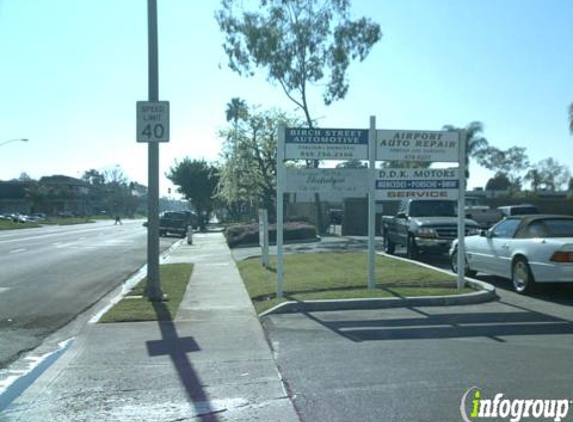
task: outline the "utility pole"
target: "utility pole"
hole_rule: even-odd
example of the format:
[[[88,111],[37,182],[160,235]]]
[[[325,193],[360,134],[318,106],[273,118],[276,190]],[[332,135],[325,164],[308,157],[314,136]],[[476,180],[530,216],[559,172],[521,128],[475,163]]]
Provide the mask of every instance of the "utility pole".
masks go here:
[[[159,144],[156,142],[148,142],[148,209],[147,264],[147,276],[146,295],[149,301],[159,301],[163,300],[163,293],[161,289],[159,271]],[[156,0],[148,0],[148,98],[149,102],[156,102],[159,100],[158,77],[158,41],[157,18],[157,4]]]

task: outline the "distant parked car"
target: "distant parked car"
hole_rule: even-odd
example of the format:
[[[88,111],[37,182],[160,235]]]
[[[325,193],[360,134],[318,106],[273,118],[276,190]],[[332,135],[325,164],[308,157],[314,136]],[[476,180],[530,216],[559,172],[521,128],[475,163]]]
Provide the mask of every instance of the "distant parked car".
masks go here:
[[[564,215],[539,214],[508,217],[479,235],[465,237],[465,274],[472,277],[479,272],[510,279],[516,292],[521,293],[528,293],[534,290],[536,283],[553,282],[573,282],[573,217]],[[458,248],[456,239],[450,251],[451,267],[455,273],[458,269],[457,260]]]
[[[497,208],[501,213],[505,217],[519,215],[538,214],[540,213],[537,207],[533,205],[525,204],[520,205],[515,205],[501,206]]]
[[[465,212],[466,218],[471,219],[475,221],[479,224],[481,228],[487,229],[502,219],[504,215],[497,209],[493,209],[486,205],[469,205],[465,207]]]
[[[75,217],[75,214],[71,211],[61,211],[57,213],[58,218],[59,217],[68,218]]]

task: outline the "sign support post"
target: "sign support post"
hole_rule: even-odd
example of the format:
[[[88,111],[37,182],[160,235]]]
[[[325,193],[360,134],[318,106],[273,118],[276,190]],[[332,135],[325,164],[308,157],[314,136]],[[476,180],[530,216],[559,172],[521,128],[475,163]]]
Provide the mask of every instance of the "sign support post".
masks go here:
[[[147,244],[147,275],[146,296],[151,301],[159,301],[163,300],[163,293],[160,286],[159,269],[159,146],[157,142],[148,142],[148,211]],[[158,83],[158,51],[157,16],[157,4],[156,0],[148,0],[148,78],[149,100],[153,102],[158,101],[159,94]]]
[[[280,122],[278,131],[277,154],[277,202],[276,225],[276,240],[277,244],[276,267],[277,274],[276,297],[281,299],[283,296],[283,279],[284,275],[283,270],[283,249],[284,209],[284,186],[285,168],[284,164],[285,148],[285,124]]]
[[[459,156],[458,160],[459,176],[458,216],[458,278],[457,285],[458,289],[464,288],[465,282],[465,202],[466,168],[466,130],[458,131],[458,146]]]
[[[368,178],[368,289],[375,289],[375,262],[376,258],[375,243],[375,224],[376,210],[375,206],[376,186],[376,171],[375,167],[376,159],[376,116],[370,116],[370,124],[368,144],[368,157],[369,161]]]
[[[268,224],[268,213],[267,209],[259,209],[259,243],[261,247],[261,262],[263,267],[268,268],[269,266],[269,247]]]

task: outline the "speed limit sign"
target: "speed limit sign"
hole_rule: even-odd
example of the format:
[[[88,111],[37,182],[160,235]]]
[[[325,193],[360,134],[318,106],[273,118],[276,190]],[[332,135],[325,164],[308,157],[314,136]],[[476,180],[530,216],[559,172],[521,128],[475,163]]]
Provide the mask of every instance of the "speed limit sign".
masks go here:
[[[151,102],[147,101],[137,101],[137,142],[169,142],[169,101],[163,101]]]

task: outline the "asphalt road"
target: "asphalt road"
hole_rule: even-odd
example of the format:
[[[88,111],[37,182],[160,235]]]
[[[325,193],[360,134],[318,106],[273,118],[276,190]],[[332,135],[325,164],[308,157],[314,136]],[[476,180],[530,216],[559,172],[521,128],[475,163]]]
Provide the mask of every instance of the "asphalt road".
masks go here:
[[[500,299],[491,303],[467,306],[433,307],[275,315],[263,318],[263,323],[282,375],[302,420],[311,422],[330,421],[462,421],[460,406],[464,393],[474,386],[480,388],[483,399],[493,399],[497,393],[503,393],[505,398],[522,399],[573,399],[571,357],[573,353],[573,289],[562,286],[545,286],[533,297],[520,296],[511,291],[510,283],[498,277],[477,277],[496,285]],[[448,259],[444,257],[423,257],[425,262],[444,268],[448,268]],[[573,420],[573,402],[569,402],[569,417],[563,420]],[[466,404],[471,409],[472,390]],[[488,422],[510,418],[487,418]]]
[[[69,226],[44,227],[35,229],[0,231],[0,368],[5,366],[22,352],[37,347],[46,336],[63,326],[114,288],[120,284],[146,262],[146,231],[141,220],[125,220],[123,225],[115,225],[109,221]],[[160,247],[163,251],[178,239],[161,237]]]

